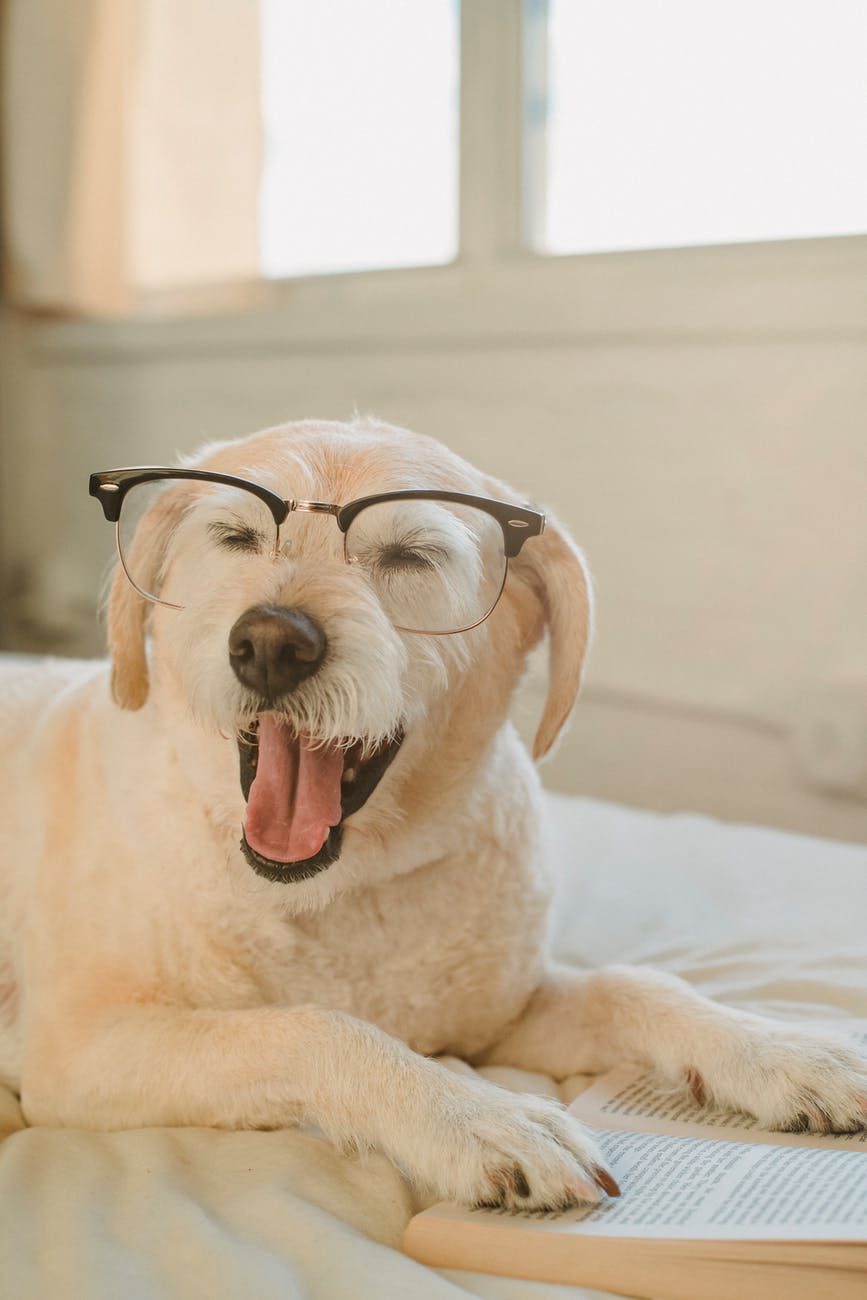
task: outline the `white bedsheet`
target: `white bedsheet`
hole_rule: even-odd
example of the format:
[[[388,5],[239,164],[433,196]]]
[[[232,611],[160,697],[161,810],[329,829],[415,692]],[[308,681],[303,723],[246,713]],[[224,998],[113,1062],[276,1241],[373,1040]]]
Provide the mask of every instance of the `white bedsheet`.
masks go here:
[[[0,1130],[10,1133],[0,1145],[0,1291],[17,1300],[115,1300],[301,1300],[454,1300],[471,1295],[498,1300],[575,1300],[600,1293],[424,1268],[396,1250],[413,1203],[410,1189],[382,1157],[345,1158],[315,1136],[300,1132],[234,1133],[189,1129],[94,1133],[22,1127],[14,1097],[0,1092]],[[589,965],[623,960],[677,972],[722,1001],[782,1016],[867,1016],[867,849],[756,828],[727,826],[695,815],[663,816],[590,801],[551,796],[552,850],[557,866],[556,950],[561,957]],[[488,1075],[512,1086],[555,1093],[553,1081],[515,1071],[489,1070]],[[566,1085],[566,1095],[576,1095],[582,1080]]]

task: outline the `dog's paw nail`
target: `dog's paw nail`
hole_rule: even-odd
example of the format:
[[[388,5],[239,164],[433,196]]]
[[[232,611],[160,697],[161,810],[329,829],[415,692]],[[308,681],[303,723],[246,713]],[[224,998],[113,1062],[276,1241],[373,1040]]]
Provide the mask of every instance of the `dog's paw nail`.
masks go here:
[[[605,1191],[610,1197],[619,1197],[621,1194],[618,1184],[609,1172],[600,1166],[593,1166],[592,1171],[594,1179],[598,1187]]]
[[[707,1095],[704,1081],[699,1071],[692,1067],[686,1070],[685,1077],[685,1081],[687,1088],[698,1105],[705,1107],[707,1099]]]
[[[485,1209],[496,1205],[502,1206],[514,1198],[529,1199],[532,1193],[528,1178],[523,1168],[518,1163],[510,1167],[505,1167],[492,1171],[489,1176],[490,1183],[495,1190],[495,1194],[483,1203]]]
[[[800,1112],[791,1120],[782,1126],[782,1131],[794,1134],[802,1134],[810,1131],[810,1116],[805,1112]]]

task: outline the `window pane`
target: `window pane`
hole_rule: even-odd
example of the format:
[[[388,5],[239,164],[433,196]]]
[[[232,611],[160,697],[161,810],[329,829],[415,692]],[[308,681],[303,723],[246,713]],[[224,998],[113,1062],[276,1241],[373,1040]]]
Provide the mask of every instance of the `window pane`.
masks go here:
[[[528,196],[532,244],[543,251],[563,253],[852,234],[867,230],[867,108],[866,104],[867,4],[861,0],[593,0],[528,0],[528,131],[529,179],[538,174],[545,196]],[[547,57],[547,115],[544,110],[545,53]],[[540,38],[547,11],[547,42]]]
[[[458,97],[458,0],[261,0],[264,154],[260,217],[263,274],[276,277],[336,271],[442,263],[454,259],[457,245]]]

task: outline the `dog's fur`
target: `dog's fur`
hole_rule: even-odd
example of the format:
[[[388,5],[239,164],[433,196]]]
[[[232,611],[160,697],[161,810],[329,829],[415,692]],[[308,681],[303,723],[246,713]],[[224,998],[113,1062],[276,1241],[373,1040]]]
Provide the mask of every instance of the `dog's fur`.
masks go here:
[[[108,607],[112,666],[61,663],[4,673],[0,735],[4,753],[0,943],[0,1066],[32,1123],[108,1128],[147,1125],[274,1127],[309,1119],[340,1143],[383,1148],[408,1174],[445,1197],[526,1207],[558,1206],[613,1190],[589,1135],[559,1107],[450,1071],[430,1058],[437,1052],[564,1075],[604,1069],[624,1059],[644,1060],[714,1104],[753,1112],[765,1126],[850,1130],[865,1124],[865,1066],[844,1047],[711,1003],[674,978],[631,967],[584,972],[554,966],[545,953],[546,877],[538,841],[538,778],[506,715],[528,653],[547,630],[550,647],[550,690],[534,748],[537,757],[549,751],[575,702],[590,623],[588,581],[580,554],[555,522],[525,544],[492,617],[475,631],[444,638],[400,634],[387,622],[364,578],[344,563],[333,518],[293,515],[291,557],[215,556],[186,565],[168,495],[143,523],[142,540],[186,607],[181,611],[149,606],[118,573]],[[326,665],[280,704],[287,718],[314,736],[381,738],[405,727],[405,743],[368,803],[347,821],[341,857],[310,879],[275,884],[254,874],[238,847],[244,808],[235,735],[252,708],[227,659],[228,631],[244,610],[262,603],[304,607],[325,627],[330,651]],[[260,481],[291,497],[337,502],[402,487],[443,487],[515,501],[515,494],[428,439],[360,419],[349,425],[304,422],[204,450],[196,464]]]

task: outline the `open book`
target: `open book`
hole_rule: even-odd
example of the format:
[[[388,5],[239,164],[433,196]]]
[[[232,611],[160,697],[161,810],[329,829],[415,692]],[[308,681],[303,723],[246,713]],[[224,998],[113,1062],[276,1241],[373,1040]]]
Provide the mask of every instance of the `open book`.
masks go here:
[[[867,1295],[867,1134],[820,1136],[761,1132],[749,1116],[709,1113],[681,1094],[657,1090],[649,1073],[627,1066],[601,1077],[569,1107],[572,1114],[593,1128],[608,1165],[623,1190],[620,1199],[560,1213],[528,1215],[439,1204],[413,1218],[404,1237],[404,1251],[421,1262],[438,1267],[473,1270],[667,1300],[729,1300],[762,1295],[762,1300],[864,1300]],[[837,1021],[825,1025],[867,1047],[867,1022]]]

